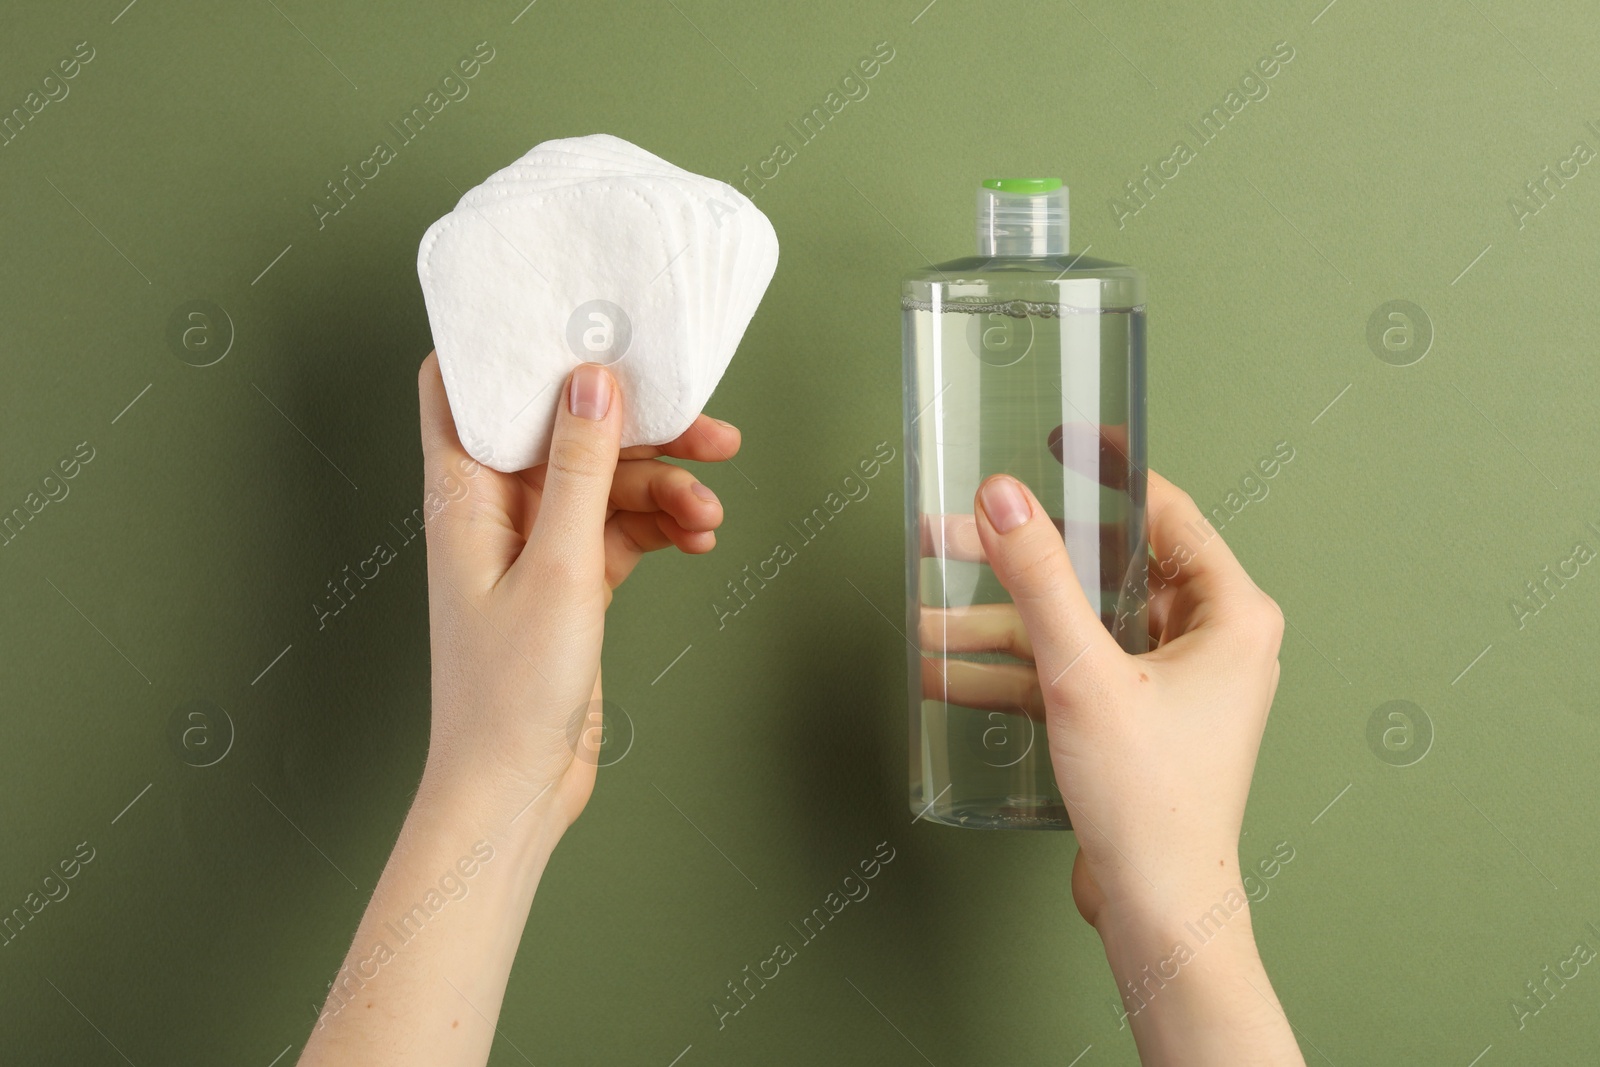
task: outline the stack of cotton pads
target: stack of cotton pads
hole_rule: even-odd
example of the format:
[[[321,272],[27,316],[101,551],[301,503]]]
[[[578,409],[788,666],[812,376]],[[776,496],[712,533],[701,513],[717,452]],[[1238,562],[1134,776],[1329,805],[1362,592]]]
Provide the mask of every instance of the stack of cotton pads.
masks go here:
[[[778,245],[770,222],[748,199],[729,185],[685,171],[617,137],[595,135],[544,142],[464,195],[454,210],[431,226],[419,246],[418,269],[446,390],[463,444],[475,460],[500,471],[519,470],[546,461],[557,404],[565,402],[563,381],[583,361],[606,364],[623,392],[622,446],[668,443],[689,428],[723,375],[777,265]]]

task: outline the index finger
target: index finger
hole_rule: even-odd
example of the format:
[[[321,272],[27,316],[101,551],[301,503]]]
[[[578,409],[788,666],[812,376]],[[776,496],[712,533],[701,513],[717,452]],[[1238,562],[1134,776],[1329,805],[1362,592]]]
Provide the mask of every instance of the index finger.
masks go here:
[[[1228,602],[1259,591],[1221,536],[1188,494],[1151,469],[1148,473],[1148,521],[1153,558],[1149,567],[1153,586],[1183,588],[1208,601]]]
[[[476,464],[460,441],[435,352],[430,352],[419,368],[420,434],[428,482]]]
[[[923,513],[920,517],[920,552],[923,557],[935,557],[949,561],[987,563],[974,516],[970,514],[935,514]]]
[[[730,423],[700,413],[683,434],[672,441],[661,445],[639,445],[621,449],[620,460],[650,459],[666,456],[672,458],[703,462],[716,462],[728,460],[738,452],[742,439],[740,431]]]
[[[1127,489],[1131,478],[1140,471],[1130,454],[1130,429],[1128,424],[1095,424],[1073,421],[1056,426],[1047,436],[1047,448],[1058,463],[1111,489]]]

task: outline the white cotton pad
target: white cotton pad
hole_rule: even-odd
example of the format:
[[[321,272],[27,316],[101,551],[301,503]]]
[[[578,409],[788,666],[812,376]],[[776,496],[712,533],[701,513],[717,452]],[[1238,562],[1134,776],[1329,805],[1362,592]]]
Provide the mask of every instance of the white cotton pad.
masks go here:
[[[684,171],[627,142],[605,134],[593,137],[546,142],[486,181],[485,186],[532,188],[529,183],[609,171],[584,168],[628,167],[630,157],[676,175],[700,189],[705,225],[723,231],[719,244],[723,254],[715,287],[718,306],[714,316],[721,326],[719,340],[720,361],[713,359],[713,379],[719,381],[776,267],[776,236],[767,220],[749,200],[726,183]],[[753,242],[741,242],[741,234],[747,226],[759,232]],[[586,141],[580,152],[569,146]]]
[[[664,207],[622,179],[556,189],[540,197],[450,215],[430,228],[419,250],[419,271],[447,392],[463,444],[474,458],[495,469],[512,471],[535,465],[547,457],[550,432],[564,379],[588,351],[583,334],[628,331],[627,348],[609,365],[626,395],[623,444],[671,440],[687,428],[684,408],[697,409],[694,384],[680,361],[640,358],[643,352],[678,353],[692,344],[686,298],[675,275],[656,276],[670,254],[660,222]],[[605,256],[561,255],[556,250],[606,247]],[[592,304],[598,319],[582,310]]]
[[[539,158],[553,153],[621,163],[633,167],[654,167],[698,177],[630,142],[610,135],[601,134],[576,138],[556,139],[541,143],[524,156],[519,162]]]
[[[738,212],[739,250],[744,255],[734,267],[736,278],[730,294],[730,304],[723,316],[724,339],[715,373],[718,380],[725,371],[775,272],[777,264],[777,238],[769,219],[746,199]],[[724,226],[731,226],[734,220],[724,220]]]
[[[582,155],[564,151],[535,151],[510,164],[501,173],[536,167],[561,168],[588,168],[611,169],[626,173],[651,173],[699,180],[695,176],[679,168],[653,162],[633,161],[607,156]]]
[[[673,269],[683,278],[684,291],[695,295],[698,335],[705,340],[686,356],[697,378],[715,386],[726,366],[719,357],[731,358],[732,350],[723,351],[728,332],[725,321],[730,306],[739,306],[735,255],[744,217],[734,206],[727,206],[720,192],[708,193],[705,185],[721,185],[698,179],[693,183],[677,179],[651,178],[643,180],[676,205],[667,222],[672,251],[662,270]],[[515,199],[574,184],[586,179],[554,178],[487,182],[462,197],[458,210]],[[735,347],[743,331],[742,324],[732,342]],[[723,226],[730,229],[726,234],[717,233]]]
[[[666,443],[686,431],[716,388],[777,266],[777,238],[765,216],[731,186],[681,170],[619,139],[600,135],[544,143],[462,196],[454,211],[431,226],[419,249],[418,269],[449,400],[463,444],[474,458],[496,470],[515,471],[544,462],[565,377],[582,361],[608,364],[624,392],[622,446]]]

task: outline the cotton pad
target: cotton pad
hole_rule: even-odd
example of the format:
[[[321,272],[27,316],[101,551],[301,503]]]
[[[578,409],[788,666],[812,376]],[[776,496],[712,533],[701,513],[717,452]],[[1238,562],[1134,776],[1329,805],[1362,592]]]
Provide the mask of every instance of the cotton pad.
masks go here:
[[[565,378],[581,362],[605,363],[620,383],[623,394],[622,446],[668,443],[688,429],[721,379],[774,273],[779,248],[770,221],[732,186],[681,169],[619,138],[598,135],[544,142],[461,197],[453,211],[430,226],[419,247],[418,270],[447,393],[463,445],[476,460],[500,471],[516,471],[545,461]]]

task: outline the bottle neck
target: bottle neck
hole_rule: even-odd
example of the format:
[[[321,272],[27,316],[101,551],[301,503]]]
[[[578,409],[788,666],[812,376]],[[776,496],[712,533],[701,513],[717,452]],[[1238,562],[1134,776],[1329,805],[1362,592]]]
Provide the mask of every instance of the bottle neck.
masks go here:
[[[1065,255],[1068,247],[1069,219],[1066,187],[1042,194],[1012,194],[980,187],[977,200],[976,233],[978,255],[986,257],[1036,257]]]

